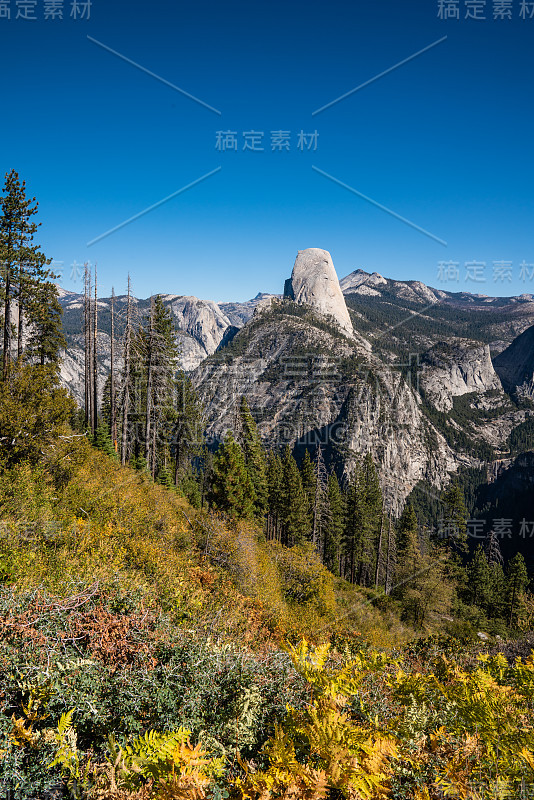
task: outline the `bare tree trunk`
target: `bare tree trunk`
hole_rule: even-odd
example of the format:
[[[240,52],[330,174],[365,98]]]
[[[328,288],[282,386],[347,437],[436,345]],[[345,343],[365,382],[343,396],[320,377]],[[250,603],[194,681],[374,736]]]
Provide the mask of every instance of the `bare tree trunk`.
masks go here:
[[[18,310],[18,326],[17,349],[17,358],[19,361],[22,356],[23,344],[23,314],[24,316],[23,299],[19,289]]]
[[[316,485],[313,514],[312,540],[317,553],[321,548],[321,535],[324,536],[323,525],[324,521],[321,517],[323,516],[326,490],[327,478],[326,470],[320,444],[319,443],[317,452],[315,468],[316,474]]]
[[[93,326],[93,410],[92,429],[93,435],[95,434],[98,422],[98,361],[97,344],[98,322],[97,284],[97,276],[96,263],[95,266],[94,289],[94,303]]]
[[[115,389],[114,353],[115,330],[114,325],[114,315],[115,297],[114,288],[112,288],[111,305],[111,356],[110,379],[110,408],[111,428],[110,432],[113,445],[115,452],[118,452],[117,435],[116,404]]]
[[[154,304],[152,299],[151,301],[150,322],[148,348],[147,371],[146,404],[145,437],[145,459],[147,464],[147,468],[150,472],[150,452],[151,430],[152,404],[152,398],[153,366],[152,362],[153,356],[153,346]]]
[[[19,276],[18,299],[18,312],[17,335],[17,360],[20,360],[22,356],[23,344],[24,307],[24,272],[22,264],[21,262],[19,265]]]
[[[91,377],[91,299],[90,295],[91,285],[91,275],[90,268],[87,261],[84,266],[84,339],[85,351],[84,374],[85,423],[85,427],[89,429],[92,419],[92,400]]]
[[[121,455],[121,463],[125,466],[127,458],[128,432],[129,411],[130,393],[129,395],[130,385],[130,359],[131,337],[131,284],[130,277],[128,274],[128,288],[127,311],[126,326],[124,342],[124,350],[123,354],[124,360],[124,391],[122,415],[122,432]]]

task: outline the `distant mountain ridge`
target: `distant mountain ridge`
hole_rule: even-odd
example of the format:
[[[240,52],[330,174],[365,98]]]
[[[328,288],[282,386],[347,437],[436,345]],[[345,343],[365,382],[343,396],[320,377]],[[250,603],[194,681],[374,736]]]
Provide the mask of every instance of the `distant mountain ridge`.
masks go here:
[[[386,278],[379,274],[357,269],[339,281],[351,317],[353,329],[391,358],[395,349],[416,352],[425,351],[443,338],[454,336],[471,338],[489,345],[493,355],[506,350],[517,336],[534,324],[534,297],[530,294],[506,298],[494,298],[462,292],[453,292],[432,288],[418,281],[400,281]],[[234,334],[233,328],[241,328],[252,318],[257,307],[284,296],[260,292],[249,301],[215,302],[177,294],[166,294],[161,296],[173,313],[183,368],[190,372]],[[82,337],[83,295],[58,287],[68,345],[63,371],[63,380],[80,402],[82,397]],[[110,298],[99,298],[99,347],[102,356],[101,373],[104,380],[108,368],[106,356],[109,349],[110,317]],[[121,323],[127,295],[120,295],[116,297],[117,333],[121,336]],[[132,298],[139,316],[147,312],[151,299]],[[387,342],[383,336],[384,320],[398,326]],[[469,315],[465,321],[453,317],[463,311]],[[424,312],[419,307],[424,305],[429,306]]]

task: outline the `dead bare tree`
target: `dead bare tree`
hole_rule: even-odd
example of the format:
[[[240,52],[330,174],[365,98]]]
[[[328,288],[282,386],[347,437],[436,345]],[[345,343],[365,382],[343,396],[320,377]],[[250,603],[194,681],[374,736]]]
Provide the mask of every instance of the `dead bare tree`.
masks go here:
[[[85,425],[88,429],[92,424],[93,415],[92,410],[93,397],[92,388],[92,363],[91,314],[91,270],[87,261],[84,265],[84,352],[85,356],[84,371],[84,388],[85,410]]]
[[[124,336],[123,352],[124,366],[124,385],[122,403],[122,431],[121,454],[121,463],[126,465],[127,457],[129,412],[130,402],[131,354],[132,326],[131,293],[131,284],[130,275],[128,275],[126,326]]]
[[[110,432],[113,445],[116,453],[118,451],[117,438],[116,402],[115,385],[115,325],[114,321],[115,303],[115,296],[114,289],[112,286],[111,305],[111,341],[110,345],[111,353],[110,378]]]
[[[93,321],[93,400],[92,433],[95,434],[98,422],[98,359],[97,344],[98,322],[97,280],[97,271],[95,263],[94,284],[94,298]]]
[[[145,434],[145,457],[147,468],[150,472],[151,431],[152,405],[153,360],[154,340],[154,301],[151,297],[151,305],[149,323],[149,329],[147,345],[148,350],[147,355],[146,397],[146,411]]]

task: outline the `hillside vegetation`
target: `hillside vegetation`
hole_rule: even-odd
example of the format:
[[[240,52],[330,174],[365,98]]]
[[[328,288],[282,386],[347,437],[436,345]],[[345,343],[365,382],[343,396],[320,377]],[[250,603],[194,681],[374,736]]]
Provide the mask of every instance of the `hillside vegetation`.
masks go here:
[[[255,522],[194,509],[175,489],[155,484],[146,472],[122,466],[68,426],[72,404],[59,389],[52,422],[47,404],[34,400],[44,423],[37,450],[20,440],[19,458],[10,464],[4,444],[0,502],[2,587],[0,591],[1,661],[0,778],[24,798],[63,785],[74,796],[131,800],[138,798],[380,798],[493,797],[494,788],[509,797],[534,776],[532,711],[533,661],[510,666],[502,656],[480,658],[456,641],[437,638],[410,644],[414,636],[393,611],[388,614],[373,607],[373,593],[332,576],[307,542],[291,547],[267,540]]]

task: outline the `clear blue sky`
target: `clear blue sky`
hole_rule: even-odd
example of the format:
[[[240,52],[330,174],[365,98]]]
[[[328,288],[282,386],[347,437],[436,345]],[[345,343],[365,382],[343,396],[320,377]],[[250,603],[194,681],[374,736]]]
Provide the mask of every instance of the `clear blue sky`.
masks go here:
[[[486,2],[486,20],[465,19],[465,0],[459,0],[460,19],[441,20],[435,0],[399,0],[212,2],[93,0],[90,20],[70,18],[71,0],[64,0],[64,19],[44,19],[45,0],[36,0],[37,20],[15,19],[18,0],[11,0],[11,19],[0,18],[0,59],[2,80],[1,172],[16,168],[40,202],[40,240],[47,254],[63,263],[62,286],[81,289],[71,264],[97,261],[102,293],[123,292],[129,270],[138,297],[164,291],[220,300],[246,299],[261,291],[281,291],[298,249],[317,246],[331,251],[339,277],[359,267],[400,279],[418,279],[443,288],[501,295],[534,292],[534,279],[520,281],[520,262],[534,263],[533,209],[534,19],[520,19],[520,0],[512,0],[513,20],[493,19],[493,1]],[[88,248],[86,243],[219,167],[219,172]],[[446,247],[313,170],[312,165],[447,242]],[[446,40],[315,116],[314,111],[445,36]],[[88,35],[222,112],[217,114],[87,39]],[[243,131],[263,131],[264,152],[243,151]],[[485,283],[465,280],[465,261],[486,262]],[[444,282],[437,277],[439,261],[459,262],[459,281]],[[236,131],[238,151],[218,151],[215,136],[218,131]],[[271,131],[291,131],[290,151],[271,151]],[[492,262],[511,261],[513,282],[494,281]],[[317,151],[298,150],[298,133],[318,131]]]

